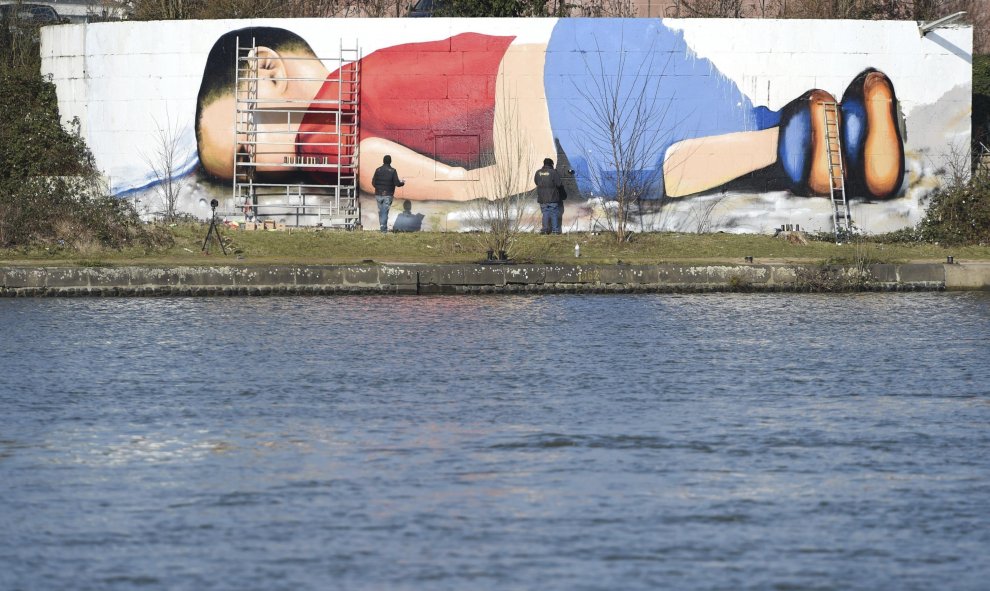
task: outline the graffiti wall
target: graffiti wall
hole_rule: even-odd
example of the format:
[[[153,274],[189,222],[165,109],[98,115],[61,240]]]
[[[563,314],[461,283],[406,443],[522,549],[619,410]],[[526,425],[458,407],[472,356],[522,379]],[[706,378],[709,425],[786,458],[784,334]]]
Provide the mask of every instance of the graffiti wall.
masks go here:
[[[360,55],[358,147],[364,227],[378,227],[370,176],[387,153],[406,184],[395,196],[431,230],[469,230],[476,226],[476,201],[511,192],[537,218],[532,174],[551,157],[568,188],[563,230],[594,230],[616,194],[617,169],[633,170],[638,193],[635,226],[644,230],[770,232],[784,223],[827,232],[833,227],[824,109],[834,103],[846,192],[856,226],[877,233],[915,224],[923,215],[926,197],[952,163],[969,157],[972,31],[969,27],[939,29],[922,36],[914,22],[665,19],[287,19],[283,20],[107,23],[50,27],[43,32],[43,67],[56,83],[63,118],[78,117],[83,134],[116,195],[133,200],[149,216],[163,208],[156,186],[165,159],[180,188],[179,209],[204,217],[213,198],[230,203],[233,162],[245,149],[234,130],[234,55],[222,45],[233,35],[252,40],[261,59],[258,72],[273,72],[270,84],[262,80],[257,96],[274,103],[290,101],[307,106],[287,122],[291,134],[271,134],[272,145],[292,144],[299,158],[342,158],[319,139],[342,132],[321,106],[323,98],[341,92],[337,70],[342,47],[358,47]],[[260,177],[308,173],[294,159],[281,158],[257,169]]]

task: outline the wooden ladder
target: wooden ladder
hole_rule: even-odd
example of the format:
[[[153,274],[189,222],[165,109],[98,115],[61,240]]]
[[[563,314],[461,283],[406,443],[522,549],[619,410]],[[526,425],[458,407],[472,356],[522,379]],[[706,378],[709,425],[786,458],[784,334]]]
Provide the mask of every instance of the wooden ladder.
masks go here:
[[[830,197],[832,205],[834,230],[837,242],[841,242],[842,238],[847,235],[852,225],[845,187],[839,128],[839,108],[836,102],[822,102],[826,147],[826,155],[830,181]]]

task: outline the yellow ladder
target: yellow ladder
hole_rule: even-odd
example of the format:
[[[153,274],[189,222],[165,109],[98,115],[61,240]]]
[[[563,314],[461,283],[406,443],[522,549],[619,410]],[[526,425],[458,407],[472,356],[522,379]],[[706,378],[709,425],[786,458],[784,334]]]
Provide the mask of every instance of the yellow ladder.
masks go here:
[[[839,128],[839,108],[836,102],[822,102],[822,107],[824,122],[827,164],[830,178],[830,196],[833,213],[833,225],[837,243],[849,232],[852,223],[846,193],[844,179],[844,170],[841,151]]]

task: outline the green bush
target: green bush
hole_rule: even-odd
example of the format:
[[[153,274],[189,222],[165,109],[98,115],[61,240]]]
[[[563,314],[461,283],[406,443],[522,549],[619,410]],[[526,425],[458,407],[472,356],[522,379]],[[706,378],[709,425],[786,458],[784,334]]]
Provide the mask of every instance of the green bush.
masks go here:
[[[43,246],[78,251],[88,251],[104,248],[120,249],[131,246],[150,248],[166,247],[171,244],[171,234],[155,227],[149,227],[141,221],[130,202],[109,196],[98,180],[92,177],[34,177],[25,179],[0,179],[0,247],[38,247]]]
[[[983,171],[978,173],[967,183],[941,188],[930,195],[927,212],[917,229],[917,235],[923,241],[944,244],[981,244],[990,243],[990,173]]]
[[[54,85],[41,77],[36,70],[26,67],[0,67],[0,111],[6,115],[0,119],[0,210],[0,247],[56,246],[76,250],[138,246],[152,248],[169,244],[171,235],[143,225],[130,202],[109,196],[94,163],[92,155],[79,135],[61,127]]]
[[[917,227],[909,227],[877,235],[872,237],[873,241],[882,244],[914,244],[924,241]]]
[[[92,156],[79,134],[66,131],[60,123],[54,84],[43,79],[38,73],[15,70],[0,73],[0,112],[5,114],[0,120],[0,137],[5,138],[0,144],[0,180],[46,176],[74,176],[87,175],[95,172]]]

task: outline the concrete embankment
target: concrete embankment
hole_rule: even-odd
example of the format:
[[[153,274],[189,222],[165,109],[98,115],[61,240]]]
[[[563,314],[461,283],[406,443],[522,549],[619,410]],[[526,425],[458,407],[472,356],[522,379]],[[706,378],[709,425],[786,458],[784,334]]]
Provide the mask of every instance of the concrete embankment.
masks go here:
[[[865,268],[792,264],[658,264],[640,265],[522,264],[518,265],[476,264],[384,264],[316,266],[273,265],[150,267],[0,267],[0,296],[12,297],[23,296],[152,296],[263,295],[369,293],[429,294],[446,293],[555,293],[763,291],[845,291],[990,289],[990,263],[916,264],[876,264]]]

